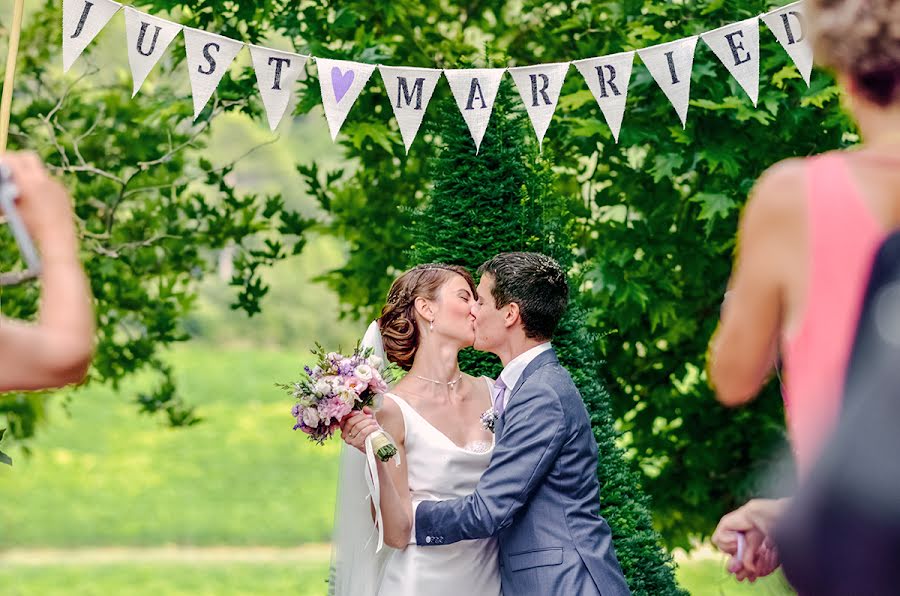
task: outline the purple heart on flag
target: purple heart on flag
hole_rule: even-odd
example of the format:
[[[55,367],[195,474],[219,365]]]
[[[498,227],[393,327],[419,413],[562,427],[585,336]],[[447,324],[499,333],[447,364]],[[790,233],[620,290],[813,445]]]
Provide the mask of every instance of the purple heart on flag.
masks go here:
[[[334,91],[336,101],[340,102],[350,88],[355,78],[355,73],[352,69],[344,73],[337,67],[333,67],[331,71],[332,86]]]

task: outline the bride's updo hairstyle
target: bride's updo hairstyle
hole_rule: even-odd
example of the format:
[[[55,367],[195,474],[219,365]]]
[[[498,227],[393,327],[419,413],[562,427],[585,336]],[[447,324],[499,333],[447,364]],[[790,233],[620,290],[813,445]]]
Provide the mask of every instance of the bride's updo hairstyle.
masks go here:
[[[461,266],[441,264],[425,264],[414,267],[397,278],[392,285],[379,321],[385,352],[389,360],[395,363],[405,370],[410,370],[419,344],[420,334],[416,322],[415,301],[418,296],[428,300],[437,300],[440,288],[455,275],[462,276],[470,286],[473,296],[477,293],[471,274]]]
[[[812,41],[816,58],[820,63],[852,78],[861,94],[877,105],[885,107],[900,100],[900,0],[812,0],[807,4],[810,12]]]

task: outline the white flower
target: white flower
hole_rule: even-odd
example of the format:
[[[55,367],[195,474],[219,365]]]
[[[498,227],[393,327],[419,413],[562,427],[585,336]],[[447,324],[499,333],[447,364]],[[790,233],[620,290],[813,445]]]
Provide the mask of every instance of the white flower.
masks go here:
[[[319,412],[317,407],[308,407],[303,410],[303,421],[306,426],[311,427],[317,427],[320,421]]]
[[[331,394],[332,388],[332,384],[324,379],[321,379],[316,382],[315,386],[315,390],[319,395],[326,396]]]
[[[383,364],[383,360],[380,356],[372,355],[367,359],[370,366],[375,369],[380,369]]]
[[[374,372],[371,366],[363,364],[356,367],[354,373],[357,378],[367,383],[373,379]]]
[[[356,392],[352,390],[343,390],[338,395],[339,399],[347,405],[352,407],[354,404],[358,396]]]

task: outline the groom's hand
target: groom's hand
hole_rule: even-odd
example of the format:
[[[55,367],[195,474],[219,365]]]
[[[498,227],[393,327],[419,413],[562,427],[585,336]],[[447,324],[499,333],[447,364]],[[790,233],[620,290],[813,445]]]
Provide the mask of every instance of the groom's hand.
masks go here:
[[[340,424],[342,439],[349,445],[359,450],[360,452],[365,453],[365,442],[367,437],[381,428],[369,407],[364,407],[363,411],[356,411],[344,418]]]

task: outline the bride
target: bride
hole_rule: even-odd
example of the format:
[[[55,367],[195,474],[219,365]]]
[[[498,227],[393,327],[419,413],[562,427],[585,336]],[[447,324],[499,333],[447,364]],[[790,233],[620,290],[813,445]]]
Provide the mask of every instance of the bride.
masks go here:
[[[443,500],[471,494],[489,463],[493,449],[493,435],[481,425],[481,415],[491,407],[492,379],[472,377],[459,371],[458,351],[473,345],[475,333],[472,309],[476,301],[476,289],[470,273],[462,267],[433,263],[412,268],[394,281],[379,320],[371,326],[364,343],[383,350],[387,358],[409,372],[392,391],[385,394],[376,416],[357,415],[344,421],[345,440],[358,449],[344,445],[334,537],[335,546],[330,593],[340,596],[397,596],[427,594],[434,596],[493,596],[500,594],[498,547],[494,538],[419,548],[411,538],[413,521],[412,500]],[[353,440],[365,427],[378,424],[393,437],[400,457],[377,463],[380,509],[385,543],[390,547],[377,551],[374,507],[367,502],[364,447]]]

